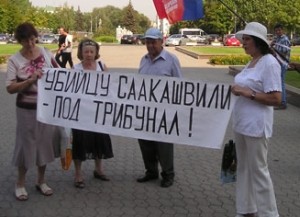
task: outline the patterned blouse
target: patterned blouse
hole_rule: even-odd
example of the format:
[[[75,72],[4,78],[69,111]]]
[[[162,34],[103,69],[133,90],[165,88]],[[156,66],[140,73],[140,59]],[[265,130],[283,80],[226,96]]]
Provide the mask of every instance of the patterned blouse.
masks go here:
[[[33,60],[29,60],[22,56],[20,52],[17,53],[9,58],[8,62],[7,71],[6,82],[6,86],[8,86],[15,81],[20,82],[27,80],[35,71],[44,67],[47,67],[45,59],[43,53],[42,49],[45,49],[40,47],[41,51],[40,54],[37,58]],[[37,82],[28,88],[18,93],[16,103],[17,107],[28,109],[36,109],[37,99]],[[54,67],[58,67],[58,66],[52,55],[48,50],[44,53],[48,55],[48,58],[51,58],[51,62]]]

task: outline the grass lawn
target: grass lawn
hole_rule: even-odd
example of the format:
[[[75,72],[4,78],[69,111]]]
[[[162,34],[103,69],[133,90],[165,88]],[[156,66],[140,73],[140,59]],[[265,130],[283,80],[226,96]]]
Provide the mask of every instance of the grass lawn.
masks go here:
[[[184,48],[186,49],[199,54],[212,55],[239,55],[243,54],[245,55],[244,49],[241,47],[233,47],[215,46],[195,46],[191,47],[187,46]]]
[[[286,76],[286,82],[284,82],[292,86],[300,89],[300,73],[299,73],[295,71],[287,71]]]
[[[3,55],[11,55],[17,52],[21,47],[21,45],[17,44],[0,44],[0,56]],[[42,46],[47,48],[51,50],[53,49],[57,49],[57,44],[38,44],[38,46]]]

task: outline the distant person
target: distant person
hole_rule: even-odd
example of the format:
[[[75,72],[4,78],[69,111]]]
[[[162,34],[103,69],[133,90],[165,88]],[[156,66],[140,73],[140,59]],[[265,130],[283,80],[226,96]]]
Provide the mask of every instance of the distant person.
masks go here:
[[[54,160],[55,156],[53,142],[56,137],[57,127],[39,122],[36,117],[37,115],[37,96],[38,94],[37,81],[42,75],[42,68],[45,66],[51,67],[47,64],[46,58],[54,67],[58,67],[57,63],[49,50],[36,46],[36,42],[38,37],[38,32],[32,24],[28,23],[23,23],[18,25],[15,31],[15,38],[21,46],[21,50],[9,58],[7,66],[6,88],[9,94],[17,94],[16,101],[16,138],[12,162],[18,169],[17,181],[15,185],[15,198],[22,201],[28,200],[28,194],[25,185],[25,181],[27,170],[37,165],[37,173],[36,188],[42,195],[49,196],[53,194],[53,190],[46,184],[45,175],[46,165]]]
[[[180,64],[178,58],[174,55],[170,53],[163,48],[163,35],[157,28],[151,28],[146,31],[145,36],[145,42],[148,53],[144,56],[142,58],[140,62],[139,73],[144,75],[155,76],[182,77],[181,69]],[[138,139],[146,171],[144,176],[137,179],[137,182],[146,182],[152,180],[158,179],[159,175],[158,163],[160,163],[162,169],[161,176],[162,176],[161,187],[169,187],[173,185],[175,173],[174,170],[174,145],[171,143]]]
[[[62,50],[62,68],[66,68],[67,63],[69,63],[70,68],[73,68],[74,64],[73,65],[72,54],[73,40],[73,36],[69,34],[65,29],[63,34],[67,37],[65,39],[65,44],[63,49]]]
[[[245,29],[236,33],[236,37],[241,41],[246,54],[250,55],[252,59],[244,68],[240,73],[236,75],[232,87],[232,93],[238,97],[232,112],[234,137],[236,146],[237,160],[236,204],[237,213],[236,217],[279,217],[273,185],[268,167],[268,163],[267,159],[273,125],[273,106],[277,106],[281,104],[281,79],[280,77],[281,69],[280,65],[273,55],[267,39],[267,28],[261,24],[256,22],[251,22],[246,25]]]
[[[62,52],[65,48],[65,43],[67,34],[66,33],[63,27],[60,27],[59,30],[59,35],[60,33],[58,40],[58,48],[56,52],[55,58],[56,62],[61,66],[59,67],[63,67],[63,63],[61,58],[62,56]]]
[[[104,133],[94,132],[76,129],[72,129],[72,154],[74,162],[75,168],[75,180],[74,185],[78,188],[84,188],[85,184],[81,168],[82,162],[88,159],[94,159],[95,163],[95,167],[93,172],[94,178],[104,181],[109,181],[109,178],[104,174],[102,166],[102,159],[107,159],[113,157],[113,152],[112,147],[111,140],[109,135]],[[100,48],[99,44],[92,40],[88,39],[84,39],[79,43],[77,57],[81,62],[75,65],[73,69],[85,70],[102,71],[106,71],[108,70],[105,64],[98,58],[100,57],[99,52]]]
[[[277,109],[286,109],[287,107],[287,100],[285,82],[285,78],[286,72],[288,68],[288,64],[290,60],[291,44],[287,36],[284,34],[283,25],[279,24],[276,24],[274,28],[274,29],[276,36],[275,40],[271,43],[271,45],[276,52],[276,55],[277,53],[279,59],[282,59],[281,64],[281,69],[282,89],[282,102],[280,106],[274,108]]]

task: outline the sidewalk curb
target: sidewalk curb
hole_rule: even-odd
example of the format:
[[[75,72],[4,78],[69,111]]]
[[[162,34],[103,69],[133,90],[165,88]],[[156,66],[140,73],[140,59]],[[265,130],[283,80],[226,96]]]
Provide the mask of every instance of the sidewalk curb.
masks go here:
[[[188,50],[184,48],[179,47],[175,47],[175,50],[179,52],[183,53],[196,59],[208,59],[213,56],[216,56],[214,55],[201,55],[194,52]]]

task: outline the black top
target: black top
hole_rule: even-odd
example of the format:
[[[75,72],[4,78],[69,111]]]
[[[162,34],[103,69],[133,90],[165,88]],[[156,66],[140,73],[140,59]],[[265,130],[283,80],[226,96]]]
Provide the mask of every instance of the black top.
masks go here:
[[[60,34],[62,35],[59,35],[58,41],[58,45],[59,47],[63,44],[64,44],[66,39],[66,35]]]

